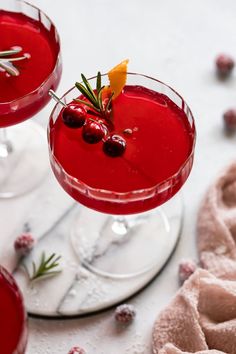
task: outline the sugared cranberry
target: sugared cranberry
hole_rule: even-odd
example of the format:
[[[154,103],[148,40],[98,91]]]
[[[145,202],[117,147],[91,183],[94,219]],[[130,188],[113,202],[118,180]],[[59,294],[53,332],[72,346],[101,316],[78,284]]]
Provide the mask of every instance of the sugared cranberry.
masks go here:
[[[71,104],[64,108],[62,115],[62,119],[65,125],[71,128],[79,128],[83,126],[85,122],[86,118],[86,112],[84,108],[80,105],[76,104]]]
[[[24,233],[17,237],[14,243],[14,246],[15,250],[19,255],[24,256],[28,254],[31,251],[35,244],[35,240],[31,234],[29,233]]]
[[[182,260],[179,264],[179,280],[180,284],[182,284],[194,273],[197,268],[197,266],[195,262],[189,259],[187,260]]]
[[[104,138],[107,133],[107,128],[105,125],[95,121],[89,120],[88,119],[86,123],[83,127],[82,134],[83,139],[88,143],[91,144],[95,144],[99,142]]]
[[[79,347],[75,347],[71,348],[71,349],[68,354],[86,354],[86,352],[84,351],[85,350]]]
[[[226,130],[231,131],[235,131],[236,129],[236,108],[234,109],[230,109],[225,112],[223,116],[224,122],[224,123]]]
[[[235,64],[234,59],[230,56],[226,54],[220,54],[216,59],[216,67],[218,75],[219,75],[222,77],[224,77],[229,76],[233,69]]]
[[[109,156],[113,157],[117,157],[122,156],[125,151],[126,147],[126,143],[125,139],[118,135],[114,134],[109,136],[108,137],[104,143],[103,146],[103,151]]]
[[[131,323],[134,319],[136,315],[136,311],[133,305],[125,304],[118,306],[115,311],[115,317],[116,321],[123,324],[127,324]]]

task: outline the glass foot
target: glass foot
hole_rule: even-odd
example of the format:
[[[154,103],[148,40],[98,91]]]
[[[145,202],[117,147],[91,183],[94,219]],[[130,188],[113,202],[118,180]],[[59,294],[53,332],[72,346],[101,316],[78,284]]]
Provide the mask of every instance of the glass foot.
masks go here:
[[[29,282],[27,274],[22,267],[22,263],[17,265],[14,274],[23,294],[27,310],[31,315],[43,318],[67,318],[83,316],[107,309],[125,301],[148,285],[164,268],[174,251],[180,235],[182,220],[182,203],[179,197],[173,199],[162,207],[161,212],[153,210],[149,219],[148,215],[136,215],[139,223],[134,228],[130,219],[128,224],[124,226],[120,224],[121,220],[116,219],[115,224],[107,215],[94,212],[72,203],[64,192],[59,192],[56,184],[52,183],[48,193],[43,193],[35,207],[31,210],[27,216],[32,233],[40,238],[33,250],[23,261],[26,267],[32,271],[32,262],[39,262],[44,251],[47,255],[54,253],[63,256],[60,265],[62,272],[56,276],[36,282]],[[42,219],[43,210],[46,210],[51,217]],[[113,242],[108,238],[103,238],[108,229],[110,237],[114,237]],[[73,248],[69,237],[72,229]],[[102,238],[99,232],[103,226]]]
[[[0,144],[0,198],[10,198],[25,194],[25,193],[29,192],[38,186],[46,175],[49,169],[48,156],[46,137],[46,132],[37,124],[28,121],[17,125],[7,128],[7,134],[4,144]]]
[[[182,224],[182,216],[183,210],[181,197],[178,195],[164,205],[151,211],[130,216],[120,217],[100,213],[81,207],[80,212],[75,222],[72,232],[72,239],[73,247],[83,266],[94,273],[98,275],[115,278],[125,278],[138,276],[155,269],[157,273],[164,265],[170,256],[174,249],[179,235]]]

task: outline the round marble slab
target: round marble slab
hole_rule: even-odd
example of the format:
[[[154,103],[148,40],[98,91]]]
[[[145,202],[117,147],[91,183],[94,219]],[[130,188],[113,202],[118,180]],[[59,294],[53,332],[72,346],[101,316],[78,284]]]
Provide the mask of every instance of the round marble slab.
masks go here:
[[[145,238],[145,248],[147,253],[150,246],[150,255],[154,253],[156,258],[152,267],[148,267],[146,271],[141,274],[126,278],[106,276],[91,271],[81,263],[77,254],[72,247],[71,234],[79,215],[84,212],[83,207],[79,206],[63,195],[65,199],[55,193],[54,197],[41,201],[32,213],[24,227],[33,233],[38,235],[38,242],[30,255],[20,260],[15,270],[14,275],[23,293],[27,310],[30,315],[49,318],[62,318],[86,315],[106,309],[124,301],[145,287],[164,267],[174,250],[180,234],[182,223],[182,201],[180,197],[175,197],[163,206],[157,214],[156,220],[147,224],[143,230]],[[38,265],[43,251],[48,256],[54,253],[62,256],[59,267],[61,272],[55,276],[31,282],[22,265],[26,266],[30,273],[32,272],[32,260]],[[133,266],[132,259],[126,257],[125,249],[129,243],[136,258],[142,260],[144,250],[142,244],[136,240],[135,235],[117,246],[117,250],[113,248],[112,253],[106,251],[99,261],[105,269],[109,269],[109,263],[116,254],[121,258],[125,269]],[[94,221],[90,223],[90,233],[96,233],[99,221],[94,216]],[[46,212],[50,213],[52,220],[44,225],[42,215]],[[52,210],[57,204],[57,212],[53,214]],[[90,218],[94,212],[90,211]],[[155,253],[152,252],[155,246]],[[121,246],[124,250],[123,254]]]

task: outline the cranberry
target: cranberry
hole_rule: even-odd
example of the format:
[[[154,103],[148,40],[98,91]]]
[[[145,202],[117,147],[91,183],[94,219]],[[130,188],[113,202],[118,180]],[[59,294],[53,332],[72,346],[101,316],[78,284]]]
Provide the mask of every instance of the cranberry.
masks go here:
[[[188,260],[182,260],[179,264],[179,278],[180,284],[182,284],[194,273],[197,268],[197,267],[196,263],[192,260],[190,259],[186,259]]]
[[[82,134],[83,139],[88,143],[91,144],[95,144],[101,141],[107,133],[107,128],[105,125],[95,121],[89,120],[88,119],[86,123],[83,127]]]
[[[73,347],[69,352],[68,354],[85,354],[85,353],[84,349],[83,349],[79,347]]]
[[[80,105],[76,104],[71,104],[64,108],[62,115],[62,119],[65,125],[71,128],[79,128],[83,126],[85,122],[86,118],[86,112],[84,108]]]
[[[234,67],[235,63],[234,64],[234,59],[230,56],[226,54],[220,54],[216,59],[216,66],[218,74],[222,77],[225,77],[229,75],[232,71]]]
[[[125,304],[118,306],[115,311],[115,317],[116,321],[120,323],[127,324],[131,323],[134,319],[136,315],[136,311],[133,305]]]
[[[122,156],[126,148],[126,143],[125,139],[118,135],[114,134],[108,137],[104,143],[103,147],[103,151],[109,156],[113,157],[117,157]]]
[[[225,127],[227,130],[232,131],[236,130],[236,109],[230,109],[226,111],[223,116]]]
[[[24,256],[28,254],[31,251],[35,244],[35,240],[31,234],[29,233],[23,233],[17,237],[14,243],[14,246],[15,250],[19,255]]]

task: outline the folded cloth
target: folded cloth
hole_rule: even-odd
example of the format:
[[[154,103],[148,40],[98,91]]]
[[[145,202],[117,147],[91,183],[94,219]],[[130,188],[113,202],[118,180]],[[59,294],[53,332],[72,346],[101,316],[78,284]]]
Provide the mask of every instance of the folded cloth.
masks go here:
[[[197,238],[200,261],[203,268],[207,269],[218,277],[225,279],[236,280],[236,204],[236,163],[234,163],[222,173],[213,185],[209,189],[204,199],[199,211],[197,226]]]
[[[180,350],[174,346],[170,344],[166,344],[159,352],[159,354],[192,354],[189,352],[184,352]],[[195,354],[224,354],[223,352],[216,350],[209,350],[205,351],[199,351]]]
[[[184,284],[168,307],[161,312],[155,323],[153,333],[153,353],[157,354],[182,353],[218,353],[217,350],[229,354],[236,354],[236,281],[224,280],[217,278],[206,270],[198,269]],[[170,342],[174,347],[164,345]],[[207,349],[216,349],[214,351]]]
[[[236,227],[236,162],[222,173],[208,191],[200,208],[197,225],[197,235],[199,255],[202,267],[207,270],[198,269],[184,284],[168,307],[161,312],[155,323],[153,331],[153,354],[187,354],[191,353],[202,354],[236,354]]]

